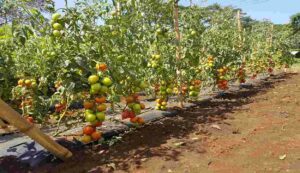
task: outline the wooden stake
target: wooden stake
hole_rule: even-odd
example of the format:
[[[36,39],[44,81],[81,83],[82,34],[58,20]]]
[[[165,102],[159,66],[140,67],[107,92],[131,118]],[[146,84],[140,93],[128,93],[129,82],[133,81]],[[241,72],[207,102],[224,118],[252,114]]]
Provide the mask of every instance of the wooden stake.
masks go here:
[[[179,92],[178,96],[180,103],[179,102],[179,107],[182,108],[184,107],[183,102],[182,84],[182,75],[181,70],[178,64],[180,64],[179,63],[181,59],[181,49],[180,44],[181,38],[179,28],[179,13],[178,0],[175,0],[174,3],[173,16],[174,14],[174,24],[176,36],[177,43],[176,50],[176,51],[177,71],[176,69],[179,81],[178,79],[180,85],[179,88]]]
[[[4,129],[8,127],[7,126],[3,121],[4,120],[0,119],[0,127]]]
[[[3,101],[0,98],[0,118],[8,122],[12,125],[13,125],[21,131],[37,142],[42,146],[48,150],[50,152],[59,158],[63,160],[67,160],[66,159],[71,157],[72,153],[67,149],[55,142],[55,141],[45,134],[38,128],[32,124],[28,122],[23,118],[22,118],[20,114],[14,110],[8,105]]]

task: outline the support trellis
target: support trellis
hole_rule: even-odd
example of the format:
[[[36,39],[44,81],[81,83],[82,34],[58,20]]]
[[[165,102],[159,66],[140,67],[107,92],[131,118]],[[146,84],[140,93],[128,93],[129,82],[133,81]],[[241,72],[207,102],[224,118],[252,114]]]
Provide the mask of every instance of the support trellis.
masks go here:
[[[4,125],[3,121],[1,119],[2,119],[8,122],[12,125],[19,129],[19,130],[27,135],[57,157],[63,160],[65,160],[71,157],[72,153],[67,149],[60,145],[52,139],[47,135],[45,134],[38,128],[35,125],[28,122],[17,112],[14,110],[8,105],[3,101],[0,99],[0,126]]]

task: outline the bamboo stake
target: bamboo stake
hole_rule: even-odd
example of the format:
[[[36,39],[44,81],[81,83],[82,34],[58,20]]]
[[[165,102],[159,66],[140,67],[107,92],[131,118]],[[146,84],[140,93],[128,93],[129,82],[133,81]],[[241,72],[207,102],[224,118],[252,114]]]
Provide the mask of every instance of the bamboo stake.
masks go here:
[[[3,101],[0,98],[0,118],[7,121],[8,122],[16,127],[22,132],[24,133],[37,142],[53,154],[59,158],[63,160],[67,160],[66,159],[71,157],[72,153],[67,149],[57,143],[52,139],[41,131],[40,129],[26,121],[24,118],[22,118],[20,114],[14,110],[8,105]]]
[[[178,1],[180,0],[175,0],[174,3],[173,16],[174,14],[174,24],[176,36],[176,37],[177,42],[176,51],[177,71],[176,69],[179,80],[179,84],[180,84],[179,88],[179,92],[178,96],[180,103],[179,102],[179,107],[182,108],[184,107],[183,103],[182,86],[182,75],[179,65],[179,63],[181,59],[181,49],[180,44],[181,38],[179,28],[179,12]]]

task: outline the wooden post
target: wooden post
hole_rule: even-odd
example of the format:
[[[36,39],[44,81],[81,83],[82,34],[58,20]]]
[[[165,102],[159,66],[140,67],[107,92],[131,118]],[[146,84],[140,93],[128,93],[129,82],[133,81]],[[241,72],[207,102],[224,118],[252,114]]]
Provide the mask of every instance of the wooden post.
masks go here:
[[[7,126],[3,121],[4,120],[0,119],[0,127],[4,129],[8,127]]]
[[[182,75],[181,70],[179,66],[179,63],[181,59],[181,50],[180,43],[181,39],[179,27],[179,12],[178,1],[180,0],[174,0],[174,6],[173,10],[174,20],[174,24],[176,36],[177,45],[176,46],[176,54],[177,70],[176,70],[177,72],[179,84],[179,92],[178,96],[180,103],[179,102],[179,107],[182,108],[184,107],[183,103],[183,99],[182,86]]]
[[[241,22],[241,18],[240,11],[239,9],[237,12],[237,24],[239,37],[239,41],[238,45],[239,43],[239,47],[238,50],[240,51],[241,55],[243,51],[243,32],[242,34],[243,30]],[[246,57],[242,55],[242,61],[243,62],[247,61],[246,60]]]
[[[55,142],[55,141],[45,134],[38,128],[32,124],[28,122],[23,118],[22,118],[20,114],[14,110],[8,105],[3,101],[0,98],[0,118],[8,122],[12,125],[13,125],[21,131],[37,142],[42,146],[48,150],[50,152],[59,158],[63,160],[67,160],[66,159],[71,157],[72,153],[67,149]]]

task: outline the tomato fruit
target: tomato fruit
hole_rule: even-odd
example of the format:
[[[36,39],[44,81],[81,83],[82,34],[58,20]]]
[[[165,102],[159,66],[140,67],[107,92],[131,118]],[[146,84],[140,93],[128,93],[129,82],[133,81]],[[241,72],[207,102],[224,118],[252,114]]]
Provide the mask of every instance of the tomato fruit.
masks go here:
[[[85,126],[83,129],[83,134],[88,135],[90,135],[96,131],[96,130],[93,126],[87,125],[89,126]]]
[[[84,104],[84,108],[87,109],[92,109],[94,105],[94,103],[93,102],[85,101]]]
[[[58,30],[54,30],[53,33],[54,36],[57,37],[61,37],[61,32]]]
[[[106,97],[102,96],[103,97],[96,97],[95,100],[96,103],[100,103],[101,104],[106,102]]]
[[[110,86],[112,84],[112,80],[110,78],[106,77],[104,77],[102,81],[102,83],[106,86]]]
[[[106,107],[107,108],[105,104],[101,104],[97,106],[97,110],[100,112],[106,111]]]
[[[59,20],[61,18],[61,14],[57,13],[54,13],[52,16],[52,20],[55,21]]]
[[[97,112],[96,115],[97,119],[101,122],[103,122],[105,119],[105,113],[103,112]]]
[[[93,141],[99,141],[97,140],[101,139],[102,134],[99,132],[95,131],[95,132],[91,134],[91,137]]]
[[[107,65],[103,63],[98,63],[100,64],[96,64],[96,68],[98,71],[102,71],[103,72],[107,70]]]
[[[85,114],[85,120],[88,122],[92,122],[96,120],[96,115],[89,113],[87,114]]]
[[[88,80],[89,84],[94,84],[98,82],[99,81],[99,77],[96,75],[92,75],[90,76],[89,76]]]
[[[63,26],[59,23],[55,23],[52,25],[54,30],[58,30],[59,31],[63,29]]]
[[[96,83],[91,85],[91,90],[94,92],[99,92],[101,89],[101,84],[100,83]]]
[[[100,91],[102,93],[107,93],[108,91],[108,87],[106,86],[101,86]]]
[[[84,144],[89,143],[92,141],[92,137],[88,135],[85,135],[81,137],[81,142],[86,143]]]

